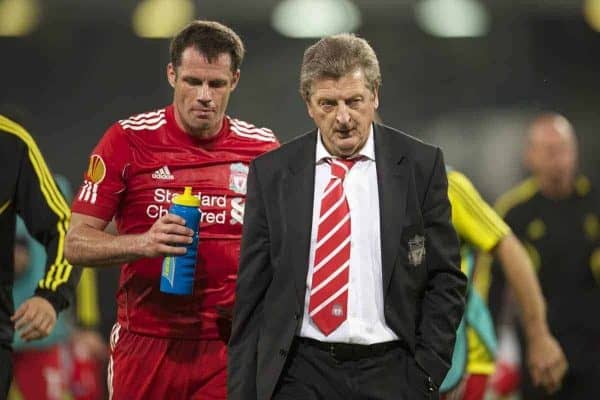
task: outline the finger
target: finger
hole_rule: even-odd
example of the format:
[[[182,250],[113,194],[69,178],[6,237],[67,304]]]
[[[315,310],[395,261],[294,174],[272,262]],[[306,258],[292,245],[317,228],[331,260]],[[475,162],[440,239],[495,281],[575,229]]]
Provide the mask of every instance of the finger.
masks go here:
[[[558,389],[561,385],[562,379],[566,371],[566,361],[561,353],[549,363],[548,367],[544,369],[544,378],[546,385],[548,389],[553,391]]]
[[[192,229],[188,228],[185,226],[174,224],[170,224],[165,226],[166,229],[162,232],[181,235],[186,236],[193,236],[194,232]]]
[[[569,370],[569,366],[568,362],[564,361],[565,362],[561,363],[560,370],[561,382],[562,380],[568,371]]]
[[[20,330],[26,326],[30,324],[33,319],[34,315],[29,309],[28,311],[23,313],[16,321],[15,324],[15,328],[16,330]]]
[[[185,225],[186,222],[185,219],[180,216],[173,214],[166,214],[165,216],[161,217],[158,221],[158,222],[167,223],[172,223],[180,225]]]
[[[13,316],[11,316],[11,321],[16,321],[22,318],[28,310],[28,303],[25,303],[18,307]]]
[[[158,233],[176,234],[188,237],[193,236],[194,231],[186,227],[187,226],[171,223],[166,224],[161,224],[156,226],[155,231]]]
[[[530,372],[534,386],[538,386],[543,383],[543,370],[534,364],[530,369]]]
[[[553,383],[549,382],[544,385],[544,387],[545,391],[549,394],[555,394],[559,389],[560,391],[561,385],[558,383]]]
[[[31,319],[30,326],[38,330],[41,330],[46,320],[47,316],[47,315],[42,312],[37,312]]]
[[[36,338],[41,338],[45,337],[49,335],[56,322],[56,320],[52,314],[44,313],[40,313],[40,316],[34,322],[34,327],[36,327]]]
[[[549,373],[550,378],[556,387],[559,388],[562,382],[562,380],[566,371],[565,363],[559,363],[554,366],[554,367],[549,369]]]
[[[192,243],[193,242],[193,238],[189,236],[185,236],[172,234],[167,234],[163,233],[158,235],[157,238],[160,243],[172,245],[188,245]]]
[[[554,372],[552,368],[549,368],[544,371],[544,377],[543,377],[546,389],[549,393],[553,393],[559,389],[560,388],[561,380],[557,373],[558,371]]]
[[[22,339],[26,341],[37,339],[39,335],[38,336],[37,328],[31,325],[30,325],[26,327],[19,333]]]
[[[557,371],[559,371],[561,378],[562,378],[567,371],[568,369],[568,363],[564,355],[559,356],[553,366],[555,367]]]
[[[29,332],[28,333],[23,335],[23,339],[26,341],[31,341],[41,339],[47,336],[48,335],[43,334],[39,329],[34,329]]]
[[[41,324],[40,329],[42,332],[44,336],[48,336],[54,327],[56,322],[53,318],[49,317]]]
[[[185,255],[187,251],[188,250],[184,247],[178,246],[171,246],[163,244],[158,246],[158,250],[160,254],[167,255],[174,255],[172,256]]]

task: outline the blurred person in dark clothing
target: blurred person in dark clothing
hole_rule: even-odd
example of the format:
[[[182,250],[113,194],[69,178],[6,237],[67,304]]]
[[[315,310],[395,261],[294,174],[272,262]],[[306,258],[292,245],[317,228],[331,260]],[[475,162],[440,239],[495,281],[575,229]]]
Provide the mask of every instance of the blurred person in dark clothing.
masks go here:
[[[53,330],[57,319],[57,313],[64,309],[72,302],[76,285],[81,271],[73,266],[64,258],[63,245],[69,221],[69,209],[51,174],[33,138],[22,126],[0,114],[0,206],[0,294],[0,398],[6,397],[12,377],[12,362],[11,345],[15,328],[20,334],[21,338],[27,341],[44,338]],[[29,231],[39,242],[43,244],[48,255],[44,274],[37,284],[34,295],[21,304],[15,312],[12,296],[12,289],[15,272],[13,266],[14,260],[15,227],[17,214],[22,217]]]
[[[545,399],[599,399],[600,395],[600,321],[597,314],[600,307],[600,199],[587,178],[577,174],[578,147],[573,127],[565,117],[557,114],[543,114],[534,120],[528,134],[524,161],[532,176],[499,199],[497,208],[513,231],[525,244],[537,271],[544,296],[547,301],[547,317],[550,328],[564,350],[569,364],[569,369],[561,387],[553,396],[535,389],[525,367],[523,370],[522,396],[526,400]],[[500,293],[499,287],[503,285],[502,277],[494,275],[492,293]],[[523,350],[527,351],[523,332],[521,332]]]
[[[13,389],[20,397],[9,395],[9,399],[63,400],[68,392],[73,400],[96,400],[101,398],[103,386],[101,382],[102,363],[107,359],[108,351],[105,342],[96,330],[99,318],[95,269],[85,268],[81,275],[71,313],[61,313],[53,330],[46,338],[33,342],[26,342],[16,336],[12,345],[14,352],[13,360],[14,372]],[[17,306],[26,301],[43,275],[47,257],[44,247],[36,240],[29,235],[21,218],[17,218],[15,250],[15,279],[13,289],[13,301]],[[72,190],[67,178],[57,174],[54,178],[61,192],[68,202],[72,197]]]

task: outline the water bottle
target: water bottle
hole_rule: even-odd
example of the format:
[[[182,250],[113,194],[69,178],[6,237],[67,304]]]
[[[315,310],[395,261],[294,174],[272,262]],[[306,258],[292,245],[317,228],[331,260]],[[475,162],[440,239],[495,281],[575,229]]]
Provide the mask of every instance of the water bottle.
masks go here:
[[[187,227],[194,231],[192,243],[185,246],[187,250],[186,254],[178,256],[166,256],[163,261],[160,285],[160,291],[167,293],[181,295],[189,295],[193,292],[199,234],[199,225],[201,214],[199,209],[200,201],[197,197],[193,196],[191,187],[185,187],[183,194],[178,195],[173,198],[169,213],[180,216],[185,219]]]

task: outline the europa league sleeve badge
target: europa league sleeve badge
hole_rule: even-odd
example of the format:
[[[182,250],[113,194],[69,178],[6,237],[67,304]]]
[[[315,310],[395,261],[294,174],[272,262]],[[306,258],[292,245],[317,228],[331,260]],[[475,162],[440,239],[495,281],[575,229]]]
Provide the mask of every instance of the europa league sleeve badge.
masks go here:
[[[415,267],[421,265],[425,257],[426,252],[425,247],[425,237],[421,235],[416,235],[408,240],[408,259],[409,265]]]

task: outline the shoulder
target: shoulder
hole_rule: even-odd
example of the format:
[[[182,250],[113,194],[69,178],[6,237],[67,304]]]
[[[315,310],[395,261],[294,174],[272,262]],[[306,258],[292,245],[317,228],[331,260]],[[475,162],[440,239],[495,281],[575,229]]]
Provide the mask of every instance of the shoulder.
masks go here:
[[[117,121],[110,126],[105,132],[101,140],[101,145],[108,145],[117,148],[126,143],[131,137],[144,136],[152,132],[157,130],[167,124],[167,120],[165,114],[165,108],[152,111],[136,114]]]
[[[439,147],[425,142],[407,133],[395,128],[389,126],[375,123],[374,127],[376,146],[377,149],[377,140],[382,141],[383,147],[391,147],[402,152],[412,160],[417,163],[425,162],[427,165],[438,157],[441,151]]]
[[[497,201],[495,205],[496,210],[500,216],[504,217],[511,211],[525,204],[537,194],[539,190],[538,185],[533,178],[528,178],[504,193]]]
[[[574,184],[575,188],[575,193],[580,197],[597,197],[597,193],[594,187],[593,188],[590,181],[585,175],[580,175],[576,177]]]
[[[258,127],[251,123],[239,119],[233,118],[228,116],[229,126],[233,135],[240,140],[248,142],[253,142],[259,145],[267,143],[271,144],[279,142],[271,129],[264,127]]]
[[[475,187],[467,176],[460,172],[456,170],[447,167],[447,174],[449,189],[451,191],[459,191],[468,193],[476,191]]]
[[[442,153],[440,148],[425,142],[397,129],[387,126],[379,124],[374,124],[375,142],[375,153],[377,159],[383,158],[394,163],[401,163],[409,166],[422,199],[429,187],[440,185],[447,186]]]
[[[313,157],[316,147],[316,129],[294,138],[271,151],[262,155],[255,160],[257,164],[273,166],[276,164],[287,164],[297,162],[306,163],[307,161],[306,157],[309,157],[312,153]]]
[[[166,108],[162,108],[156,110],[138,114],[129,117],[118,121],[110,128],[115,131],[117,127],[126,132],[132,132],[153,131],[158,129],[167,123],[167,120],[165,114]]]
[[[44,163],[42,154],[35,140],[25,128],[19,124],[4,116],[0,115],[0,146],[3,165],[11,164],[23,159],[28,153],[30,158],[35,159],[37,163]]]
[[[435,151],[438,147],[428,143],[414,136],[396,128],[391,127],[387,125],[380,124],[374,123],[375,131],[390,138],[395,141],[404,145],[407,146],[407,150],[414,150]]]
[[[21,125],[4,116],[0,115],[0,139],[4,145],[12,144],[13,146],[26,147],[37,147],[33,138]]]

